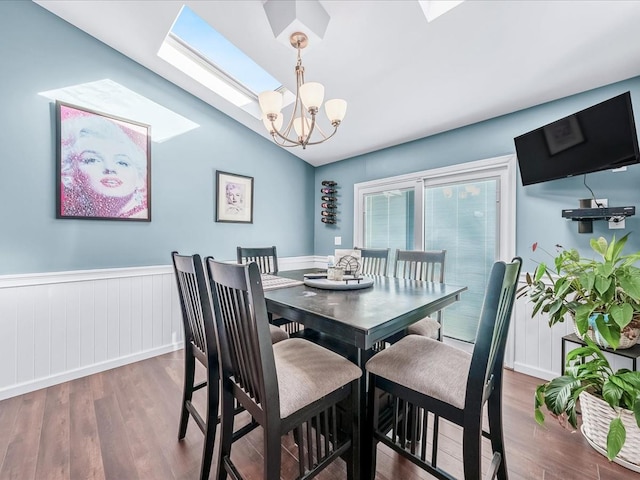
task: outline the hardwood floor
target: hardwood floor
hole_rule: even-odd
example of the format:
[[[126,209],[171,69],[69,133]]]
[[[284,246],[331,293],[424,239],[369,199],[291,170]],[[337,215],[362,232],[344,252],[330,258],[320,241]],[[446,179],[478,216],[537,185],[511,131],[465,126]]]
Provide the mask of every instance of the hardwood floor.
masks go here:
[[[199,473],[203,436],[191,420],[184,442],[177,442],[177,436],[182,384],[182,350],[13,398],[0,402],[0,480],[37,480],[62,479],[148,480],[196,479]],[[579,432],[569,433],[548,416],[545,427],[539,427],[533,419],[532,404],[533,392],[538,379],[507,371],[505,377],[504,417],[508,467],[511,479],[572,479],[589,480],[640,479],[640,475],[609,462],[590,447]],[[258,428],[234,445],[234,460],[247,480],[262,478],[262,433]],[[381,445],[378,450],[377,480],[415,480],[433,478]],[[441,430],[439,464],[462,478],[459,428],[443,423]],[[295,478],[297,467],[292,437],[283,440],[282,457],[282,479]],[[344,464],[340,460],[316,477],[322,480],[346,479]],[[483,453],[488,466],[490,447],[485,440]]]

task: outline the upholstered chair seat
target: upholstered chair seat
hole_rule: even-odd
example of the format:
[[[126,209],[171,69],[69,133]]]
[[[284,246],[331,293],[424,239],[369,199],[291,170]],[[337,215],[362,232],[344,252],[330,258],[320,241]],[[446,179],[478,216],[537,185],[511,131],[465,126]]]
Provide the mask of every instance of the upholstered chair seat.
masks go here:
[[[415,335],[409,335],[375,355],[366,365],[367,371],[423,394],[453,405],[459,408],[464,408],[466,386],[471,359],[471,354],[433,339]]]
[[[270,324],[269,327],[270,328],[271,340],[273,344],[277,343],[281,341],[289,338],[289,334],[282,328],[279,327],[272,324]]]
[[[303,339],[293,338],[274,345],[273,350],[276,369],[278,376],[278,388],[280,400],[280,412],[283,419],[299,410],[358,378],[362,375],[362,371],[358,367],[341,356],[324,348]]]
[[[440,332],[441,324],[437,320],[427,317],[411,325],[407,329],[407,334],[419,335],[433,339],[437,339],[441,337]]]

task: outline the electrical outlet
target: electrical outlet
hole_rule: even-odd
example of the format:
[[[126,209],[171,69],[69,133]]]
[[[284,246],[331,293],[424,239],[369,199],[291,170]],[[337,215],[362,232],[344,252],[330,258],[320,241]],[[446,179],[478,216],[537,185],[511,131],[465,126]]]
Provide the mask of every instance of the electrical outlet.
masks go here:
[[[621,216],[622,217],[613,217],[608,221],[609,229],[624,229],[625,227],[625,217]]]
[[[334,244],[335,246],[339,246],[343,243],[342,242],[341,236],[338,236],[334,237]]]
[[[608,206],[608,199],[592,199],[591,202],[591,208],[607,208]]]

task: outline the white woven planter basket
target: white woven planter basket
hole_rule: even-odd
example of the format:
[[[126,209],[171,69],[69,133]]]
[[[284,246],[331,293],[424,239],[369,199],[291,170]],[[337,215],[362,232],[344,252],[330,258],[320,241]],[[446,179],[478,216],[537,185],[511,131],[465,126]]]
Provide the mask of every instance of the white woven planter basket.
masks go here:
[[[602,454],[606,454],[607,437],[610,421],[617,416],[616,412],[603,400],[587,392],[581,392],[580,397],[580,403],[582,414],[582,432],[591,445]],[[614,461],[633,470],[640,472],[640,430],[631,411],[622,408],[621,418],[626,430],[626,440],[622,449]]]

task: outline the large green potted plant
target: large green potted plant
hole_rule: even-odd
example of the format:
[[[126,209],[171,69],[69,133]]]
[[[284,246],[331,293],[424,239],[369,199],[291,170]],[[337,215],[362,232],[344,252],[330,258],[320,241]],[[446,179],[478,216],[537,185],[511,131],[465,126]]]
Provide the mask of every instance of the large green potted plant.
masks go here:
[[[582,412],[582,432],[591,445],[609,458],[640,472],[640,373],[624,369],[614,372],[599,347],[587,337],[585,341],[587,345],[573,350],[567,355],[567,365],[565,374],[537,387],[535,394],[535,420],[542,425],[544,420],[543,406],[565,426],[567,422],[574,428],[578,428],[576,408],[579,399]]]
[[[553,259],[555,270],[544,262],[538,264],[533,275],[526,274],[527,285],[521,289],[521,295],[526,293],[534,304],[532,316],[540,312],[547,314],[550,327],[564,321],[568,313],[575,322],[577,332],[580,337],[588,335],[600,345],[618,349],[622,340],[627,348],[635,344],[640,330],[640,269],[634,265],[640,258],[640,251],[625,256],[622,252],[628,238],[628,234],[616,241],[615,235],[610,243],[602,237],[590,240],[591,247],[601,258],[593,259],[582,257],[576,249],[560,249]]]
[[[577,250],[560,247],[551,267],[544,263],[539,263],[533,275],[526,273],[526,285],[520,289],[520,296],[528,295],[534,305],[532,317],[541,312],[547,315],[550,327],[570,317],[575,323],[576,331],[587,345],[573,350],[567,355],[565,374],[537,387],[535,397],[535,419],[541,425],[544,420],[543,406],[564,425],[578,426],[576,407],[579,400],[582,410],[582,430],[589,443],[610,459],[640,472],[640,373],[622,369],[614,372],[602,352],[600,346],[618,348],[622,340],[628,346],[635,344],[640,326],[640,269],[634,265],[640,258],[640,252],[624,255],[623,250],[629,234],[616,241],[615,237],[609,242],[601,237],[590,241],[593,250],[600,258],[596,260],[582,257]]]

